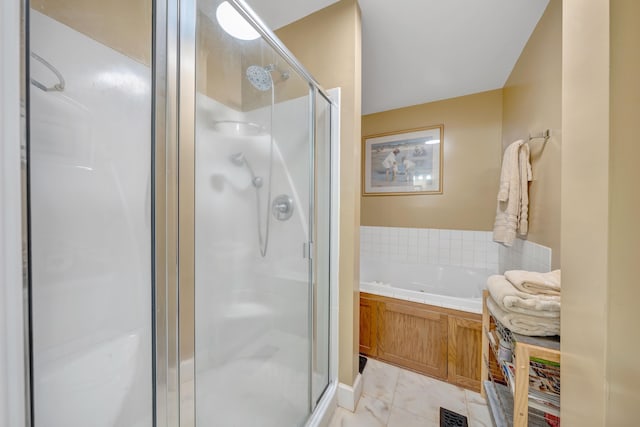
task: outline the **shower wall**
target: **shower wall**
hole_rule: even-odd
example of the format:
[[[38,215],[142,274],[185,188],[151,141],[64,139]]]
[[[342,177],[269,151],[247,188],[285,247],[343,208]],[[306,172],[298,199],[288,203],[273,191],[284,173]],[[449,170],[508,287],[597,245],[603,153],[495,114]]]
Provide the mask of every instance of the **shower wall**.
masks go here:
[[[151,64],[151,46],[152,16],[150,12],[152,5],[152,0],[111,0],[107,1],[97,0],[30,0],[29,4],[32,9],[44,14],[92,39],[132,58],[146,65]]]
[[[196,309],[197,341],[198,369],[207,369],[217,362],[209,355],[212,350],[224,359],[226,354],[230,357],[241,347],[246,345],[269,329],[279,329],[303,337],[307,335],[308,325],[291,321],[297,309],[306,311],[307,307],[292,307],[290,301],[305,300],[308,290],[308,262],[302,255],[302,245],[308,235],[309,202],[308,195],[308,161],[309,156],[308,133],[285,123],[308,120],[308,98],[300,98],[275,105],[274,113],[274,154],[272,198],[280,194],[289,194],[294,200],[294,214],[289,221],[278,221],[272,217],[266,199],[268,182],[270,137],[267,128],[261,136],[238,136],[227,134],[217,129],[214,122],[220,120],[233,120],[263,123],[269,116],[269,107],[245,113],[234,110],[199,93],[197,101],[196,159],[196,305],[203,304]],[[264,183],[261,191],[261,211],[257,213],[255,192],[248,169],[230,162],[231,155],[242,152],[258,177],[263,177]],[[271,223],[268,251],[265,258],[260,257],[257,219],[259,215],[265,229],[265,213],[268,209]],[[263,316],[264,322],[253,322],[253,316]],[[239,301],[236,305],[229,306],[227,301]]]
[[[44,92],[31,85],[30,119],[31,220],[34,426],[58,427],[105,426],[151,426],[152,411],[151,342],[151,206],[150,202],[151,126],[151,73],[149,68],[32,9],[30,17],[30,49],[54,65],[67,80],[64,92]],[[55,76],[39,62],[31,61],[31,76],[47,86],[56,83]]]

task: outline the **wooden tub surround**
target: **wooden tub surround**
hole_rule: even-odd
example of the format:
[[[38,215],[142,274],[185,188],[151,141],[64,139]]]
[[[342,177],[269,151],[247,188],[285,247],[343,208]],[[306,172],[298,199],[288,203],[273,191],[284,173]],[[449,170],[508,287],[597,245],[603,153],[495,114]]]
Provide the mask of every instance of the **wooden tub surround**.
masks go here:
[[[360,292],[360,353],[405,368],[478,392],[480,388],[482,315],[372,294]]]

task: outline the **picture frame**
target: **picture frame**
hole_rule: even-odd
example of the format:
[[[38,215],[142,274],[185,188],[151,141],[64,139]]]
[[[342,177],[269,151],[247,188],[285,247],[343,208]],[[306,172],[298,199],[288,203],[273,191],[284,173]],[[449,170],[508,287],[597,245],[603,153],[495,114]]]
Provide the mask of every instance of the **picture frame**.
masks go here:
[[[429,194],[442,194],[444,125],[435,125],[426,127],[371,135],[362,137],[362,196],[379,196]]]

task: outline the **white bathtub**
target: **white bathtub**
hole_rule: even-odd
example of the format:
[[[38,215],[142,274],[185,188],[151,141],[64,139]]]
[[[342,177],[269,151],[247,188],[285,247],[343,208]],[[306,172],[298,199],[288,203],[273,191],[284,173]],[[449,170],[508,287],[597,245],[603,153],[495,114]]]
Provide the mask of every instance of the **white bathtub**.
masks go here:
[[[362,260],[360,291],[400,299],[475,313],[482,313],[482,290],[485,288],[487,277],[496,273],[489,270],[464,267],[417,264],[404,264]]]

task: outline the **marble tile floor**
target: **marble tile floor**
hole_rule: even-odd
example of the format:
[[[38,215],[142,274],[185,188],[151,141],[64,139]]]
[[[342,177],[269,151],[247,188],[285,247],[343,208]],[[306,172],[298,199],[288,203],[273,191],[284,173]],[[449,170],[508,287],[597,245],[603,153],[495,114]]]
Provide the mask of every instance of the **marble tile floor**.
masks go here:
[[[440,406],[467,416],[469,427],[493,427],[485,400],[477,393],[369,358],[363,374],[363,391],[362,396],[354,413],[343,408],[337,408],[328,427],[439,427],[439,410]]]

